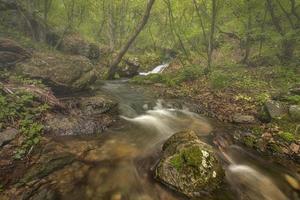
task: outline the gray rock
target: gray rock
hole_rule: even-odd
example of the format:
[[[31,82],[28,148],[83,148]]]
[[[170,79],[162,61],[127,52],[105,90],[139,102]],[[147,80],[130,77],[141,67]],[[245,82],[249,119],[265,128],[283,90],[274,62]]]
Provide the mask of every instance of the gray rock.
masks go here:
[[[118,112],[118,104],[110,98],[103,96],[95,96],[93,97],[87,97],[79,99],[71,99],[65,104],[76,104],[74,105],[70,105],[72,108],[69,114],[57,113],[51,113],[47,115],[46,120],[46,131],[52,134],[57,135],[89,135],[103,132],[106,128],[112,124],[114,120],[113,118]]]
[[[281,102],[277,101],[275,101],[269,100],[271,101],[267,101],[264,106],[265,109],[270,118],[275,119],[281,118],[282,117],[287,114],[288,114],[288,110],[286,106]]]
[[[159,181],[173,189],[184,194],[189,197],[192,198],[203,192],[211,192],[218,188],[224,177],[224,172],[211,146],[199,140],[195,133],[192,131],[186,131],[184,132],[180,132],[172,136],[163,146],[163,155],[155,170],[155,176]]]
[[[256,122],[256,121],[255,117],[251,115],[235,114],[233,117],[233,121],[234,123],[243,124],[252,124]]]
[[[92,97],[84,98],[80,104],[81,104],[81,107],[85,115],[95,116],[100,115],[104,113],[111,112],[116,112],[117,110],[118,103],[104,96],[96,96]]]
[[[0,133],[0,147],[1,147],[13,140],[17,135],[18,134],[18,130],[14,129],[6,129],[6,130]]]
[[[289,108],[289,113],[292,119],[296,121],[300,121],[300,105],[291,105]]]
[[[90,61],[86,58],[80,56],[76,56],[64,55],[57,53],[50,54],[36,53],[30,61],[18,64],[15,70],[16,73],[35,78],[41,79],[46,84],[56,91],[70,92],[75,90],[77,91],[85,89],[90,85],[95,82],[97,77],[96,72],[93,66]]]
[[[124,60],[119,68],[117,73],[118,73],[120,77],[129,78],[131,78],[139,74],[138,69],[139,71],[140,65],[139,61],[135,58],[127,58],[129,59],[124,59]]]

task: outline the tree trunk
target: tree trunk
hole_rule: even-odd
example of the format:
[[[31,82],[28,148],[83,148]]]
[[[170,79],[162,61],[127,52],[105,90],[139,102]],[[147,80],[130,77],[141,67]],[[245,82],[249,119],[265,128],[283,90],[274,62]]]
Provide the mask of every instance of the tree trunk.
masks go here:
[[[250,0],[246,0],[247,4],[247,13],[248,15],[246,29],[245,48],[245,54],[243,60],[242,58],[242,63],[249,65],[248,64],[248,60],[250,55],[251,47],[251,41],[250,41],[252,26],[252,16],[251,9]]]
[[[141,22],[140,23],[137,28],[127,42],[122,48],[110,65],[110,68],[108,74],[108,79],[114,79],[114,76],[117,71],[118,67],[118,65],[121,61],[123,57],[126,53],[144,27],[147,23],[150,16],[151,11],[154,4],[155,0],[148,0],[148,2],[147,7]]]
[[[211,24],[211,28],[209,37],[208,42],[208,58],[207,73],[210,73],[211,70],[212,58],[214,46],[214,37],[216,25],[217,9],[217,0],[212,0],[212,7]]]

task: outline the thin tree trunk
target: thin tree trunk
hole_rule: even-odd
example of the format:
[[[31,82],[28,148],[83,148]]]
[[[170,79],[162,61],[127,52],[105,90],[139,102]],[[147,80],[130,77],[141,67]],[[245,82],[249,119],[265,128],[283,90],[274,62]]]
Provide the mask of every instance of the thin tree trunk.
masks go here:
[[[293,40],[288,39],[284,38],[286,34],[284,31],[283,27],[281,26],[280,21],[275,14],[273,2],[272,0],[267,0],[268,9],[270,13],[272,21],[273,24],[277,31],[282,37],[283,38],[281,46],[282,46],[282,52],[280,56],[279,54],[279,58],[283,61],[287,61],[293,57],[295,45]]]
[[[174,26],[174,17],[171,4],[170,0],[168,0],[167,2],[166,0],[167,7],[168,5],[169,15],[169,19],[170,25],[172,32],[177,38],[182,49],[187,59],[189,57],[188,53],[184,45],[181,37],[180,34],[179,34]]]
[[[108,79],[113,79],[116,72],[118,68],[118,65],[121,61],[123,57],[126,53],[144,27],[147,23],[150,16],[151,11],[154,4],[155,0],[148,0],[147,8],[141,21],[137,28],[127,42],[122,48],[110,65],[110,68],[108,74]]]
[[[242,63],[247,64],[248,64],[248,60],[250,55],[251,48],[250,39],[250,35],[252,34],[250,34],[252,27],[252,18],[251,9],[250,0],[246,0],[247,2],[247,12],[248,16],[246,28],[246,34],[245,49],[245,53],[244,57],[242,61]]]
[[[211,22],[211,26],[210,35],[208,43],[208,60],[207,73],[210,73],[211,69],[212,62],[212,58],[214,47],[214,37],[216,25],[217,9],[217,0],[212,0],[212,11]]]
[[[264,15],[263,22],[261,28],[261,35],[264,33],[265,29],[266,20],[267,16],[267,9],[268,11],[267,5],[264,6],[266,6]],[[259,50],[259,56],[261,56],[263,44],[263,40],[262,35],[260,39]]]

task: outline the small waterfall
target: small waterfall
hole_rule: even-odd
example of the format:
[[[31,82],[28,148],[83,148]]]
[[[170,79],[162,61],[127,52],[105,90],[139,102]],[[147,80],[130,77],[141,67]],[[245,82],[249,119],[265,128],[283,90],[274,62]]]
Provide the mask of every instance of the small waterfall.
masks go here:
[[[143,72],[139,73],[140,75],[145,76],[152,74],[156,74],[161,73],[169,66],[168,62],[167,64],[163,64],[156,67],[151,71],[147,72]]]

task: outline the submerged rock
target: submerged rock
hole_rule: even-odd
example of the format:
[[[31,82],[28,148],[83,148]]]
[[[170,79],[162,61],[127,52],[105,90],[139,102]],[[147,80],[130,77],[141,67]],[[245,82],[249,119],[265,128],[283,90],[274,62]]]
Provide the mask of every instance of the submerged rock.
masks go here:
[[[175,190],[182,193],[191,198],[200,196],[202,192],[211,192],[218,188],[222,181],[224,176],[224,172],[211,146],[199,140],[195,133],[192,131],[186,131],[184,132],[180,132],[172,136],[163,146],[163,156],[155,170],[155,178]]]
[[[20,74],[28,76],[32,78],[37,78],[42,80],[46,84],[56,91],[64,90],[65,91],[76,90],[81,90],[87,88],[88,86],[96,81],[96,73],[94,68],[92,64],[86,58],[78,56],[68,56],[60,54],[49,54],[36,53],[30,61],[17,65],[15,71]]]
[[[28,182],[43,178],[56,171],[60,169],[61,169],[67,165],[71,164],[75,160],[75,156],[69,153],[58,153],[56,154],[46,154],[41,157],[39,161],[28,170],[24,176],[20,181],[20,183],[28,183]]]
[[[6,67],[14,65],[19,62],[21,62],[31,57],[31,54],[25,49],[17,43],[15,41],[5,38],[0,38],[0,67],[2,66]]]

